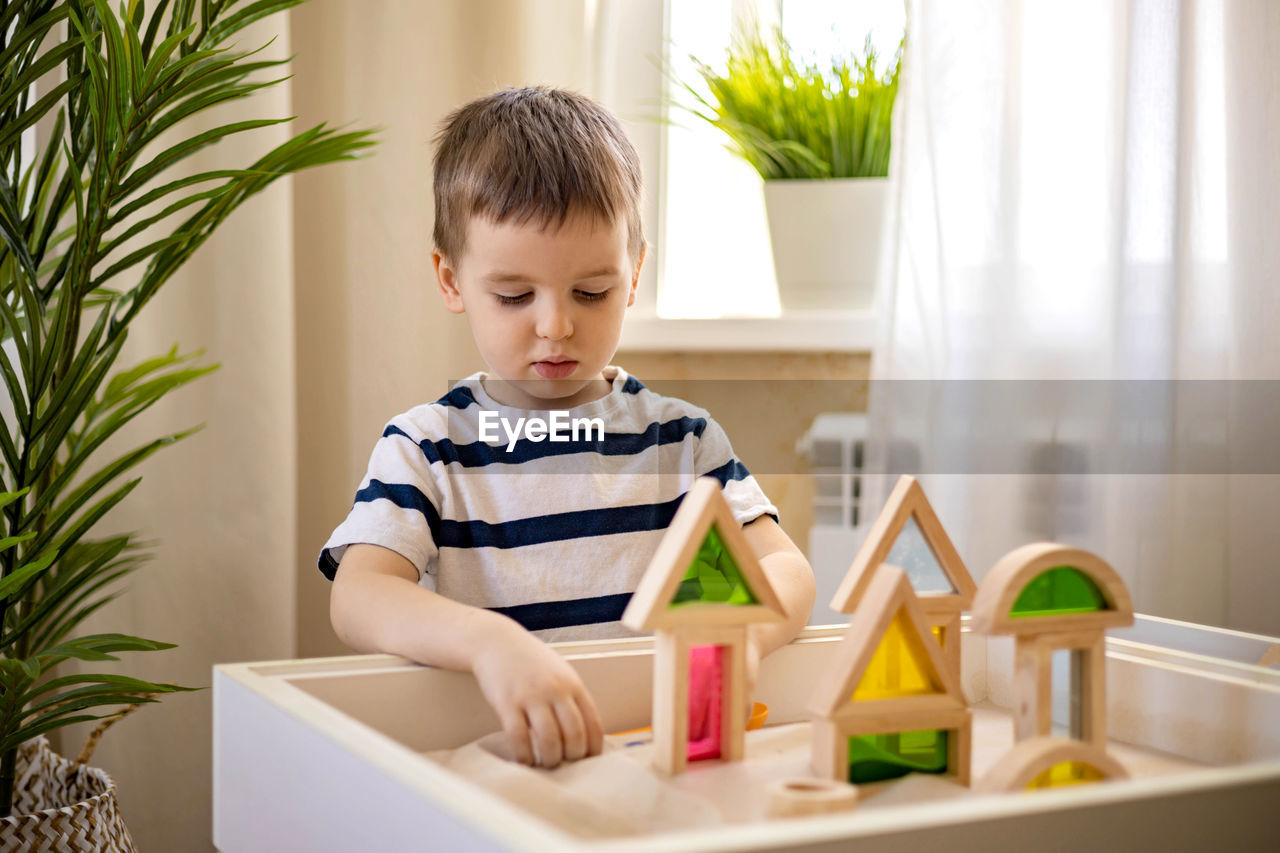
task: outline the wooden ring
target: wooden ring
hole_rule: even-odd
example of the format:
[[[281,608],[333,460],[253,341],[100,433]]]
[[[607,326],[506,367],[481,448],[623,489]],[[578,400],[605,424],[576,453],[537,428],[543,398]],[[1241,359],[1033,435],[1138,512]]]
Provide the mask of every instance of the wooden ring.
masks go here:
[[[775,781],[769,787],[769,817],[793,817],[820,814],[850,809],[857,803],[858,789],[847,782],[809,777],[794,777]]]

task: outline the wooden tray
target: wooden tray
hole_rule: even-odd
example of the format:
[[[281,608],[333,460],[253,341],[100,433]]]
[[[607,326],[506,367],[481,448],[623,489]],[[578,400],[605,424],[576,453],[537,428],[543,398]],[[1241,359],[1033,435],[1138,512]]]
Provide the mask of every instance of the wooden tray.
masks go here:
[[[1128,850],[1163,845],[1171,849],[1274,849],[1280,838],[1280,671],[1140,641],[1108,639],[1109,733],[1115,742],[1164,752],[1210,766],[1150,778],[1018,795],[989,796],[664,834],[606,842],[577,840],[422,756],[422,752],[461,746],[500,727],[471,676],[414,665],[394,656],[363,656],[217,666],[214,673],[214,843],[221,851],[486,850],[577,851],[847,850],[853,838],[860,850]],[[648,725],[651,696],[651,639],[558,644],[595,697],[607,732]],[[805,720],[804,704],[837,643],[843,627],[814,627],[764,661],[756,697],[770,706],[771,724]],[[1012,642],[966,632],[962,645],[964,690],[970,703],[1009,707]],[[1219,630],[1179,623],[1179,636],[1199,649],[1213,649]]]

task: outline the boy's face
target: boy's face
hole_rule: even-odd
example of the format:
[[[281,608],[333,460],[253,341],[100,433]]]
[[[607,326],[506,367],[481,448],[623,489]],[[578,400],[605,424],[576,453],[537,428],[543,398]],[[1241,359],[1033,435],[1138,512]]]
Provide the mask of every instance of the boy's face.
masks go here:
[[[474,340],[496,381],[486,382],[486,390],[501,404],[534,409],[564,409],[602,397],[609,391],[601,372],[617,350],[625,309],[633,303],[644,251],[634,260],[628,253],[625,220],[609,226],[575,214],[558,229],[554,224],[543,231],[535,223],[497,224],[477,217],[469,222],[464,257],[455,260],[433,253],[438,283],[448,311],[468,314]]]

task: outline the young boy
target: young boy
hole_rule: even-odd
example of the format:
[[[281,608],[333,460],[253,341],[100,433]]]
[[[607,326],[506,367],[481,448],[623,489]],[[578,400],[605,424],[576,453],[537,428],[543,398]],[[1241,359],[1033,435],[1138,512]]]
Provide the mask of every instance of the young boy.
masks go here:
[[[436,141],[434,260],[438,285],[448,311],[465,314],[488,370],[459,381],[445,397],[393,418],[377,444],[352,510],[323,547],[319,568],[332,579],[331,620],[340,639],[359,651],[396,653],[425,664],[473,673],[521,762],[548,767],[601,752],[602,730],[596,708],[573,669],[543,641],[627,636],[619,618],[684,494],[697,476],[715,475],[789,615],[787,622],[753,628],[748,657],[752,680],[759,658],[789,641],[806,624],[815,584],[807,560],[776,523],[776,510],[732,451],[724,432],[703,409],[653,392],[609,362],[617,349],[625,309],[632,304],[647,247],[641,229],[641,174],[637,155],[616,118],[590,99],[558,89],[507,89],[463,106],[448,117]],[[562,425],[577,422],[587,434],[548,435],[533,419]]]

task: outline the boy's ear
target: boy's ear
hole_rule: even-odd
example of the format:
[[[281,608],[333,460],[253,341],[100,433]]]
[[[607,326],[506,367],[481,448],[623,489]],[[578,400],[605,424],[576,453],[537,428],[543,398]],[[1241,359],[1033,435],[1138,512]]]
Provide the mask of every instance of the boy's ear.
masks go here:
[[[647,242],[643,243],[638,257],[636,261],[632,282],[629,290],[627,304],[628,307],[632,306],[635,301],[640,273],[646,256],[647,246]]]
[[[446,307],[452,313],[465,313],[465,307],[458,286],[456,269],[451,260],[437,250],[432,252],[432,257],[439,289]]]

